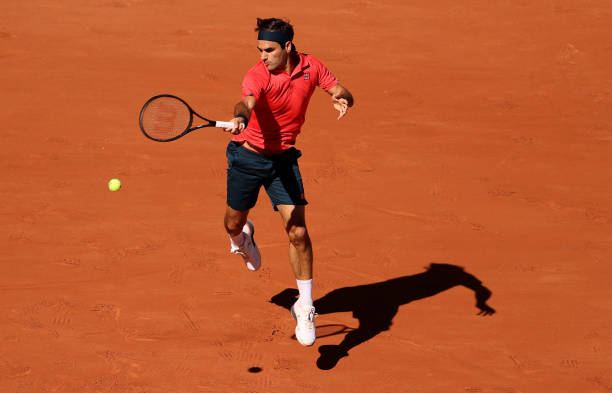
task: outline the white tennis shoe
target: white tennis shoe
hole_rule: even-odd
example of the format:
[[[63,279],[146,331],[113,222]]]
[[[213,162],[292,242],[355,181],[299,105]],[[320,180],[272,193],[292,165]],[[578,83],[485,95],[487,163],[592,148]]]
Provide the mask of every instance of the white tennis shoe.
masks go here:
[[[260,252],[254,240],[254,226],[251,221],[247,220],[246,224],[243,227],[242,231],[244,234],[244,240],[242,245],[238,247],[232,244],[230,251],[231,253],[241,255],[243,258],[247,268],[252,271],[255,271],[259,269],[261,265],[261,257]]]
[[[297,322],[295,332],[296,337],[299,343],[305,346],[310,346],[314,344],[316,337],[316,330],[314,321],[316,315],[315,308],[311,306],[304,306],[296,302],[291,308],[291,314],[296,321]]]

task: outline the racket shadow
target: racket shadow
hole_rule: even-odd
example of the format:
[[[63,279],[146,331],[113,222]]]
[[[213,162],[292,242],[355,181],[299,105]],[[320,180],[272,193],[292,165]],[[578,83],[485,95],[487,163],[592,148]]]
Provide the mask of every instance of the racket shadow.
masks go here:
[[[495,310],[486,303],[492,293],[473,275],[464,271],[462,267],[453,265],[431,263],[423,273],[395,278],[390,280],[363,285],[336,289],[313,302],[318,314],[322,315],[339,312],[351,312],[360,324],[355,330],[342,325],[329,325],[337,328],[325,328],[322,334],[317,334],[318,338],[346,333],[339,345],[323,345],[318,348],[320,356],[317,362],[318,369],[329,370],[334,368],[340,359],[349,355],[351,349],[385,331],[390,329],[394,317],[401,306],[417,300],[433,296],[456,286],[464,286],[474,292],[478,314],[483,316],[495,314]],[[270,302],[288,310],[297,299],[298,291],[292,288],[288,288],[271,297]]]
[[[342,324],[328,324],[324,325],[316,325],[316,336],[318,339],[328,337],[345,333],[355,330],[355,329]],[[298,340],[297,339],[294,333],[290,338],[294,340]]]

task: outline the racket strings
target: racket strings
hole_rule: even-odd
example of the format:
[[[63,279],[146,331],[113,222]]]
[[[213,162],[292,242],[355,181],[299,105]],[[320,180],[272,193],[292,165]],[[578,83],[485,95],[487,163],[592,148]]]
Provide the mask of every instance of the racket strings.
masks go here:
[[[191,113],[188,107],[178,99],[170,97],[159,97],[148,104],[143,113],[142,118],[142,126],[147,135],[155,139],[164,140],[168,140],[177,137],[189,128],[191,120]]]

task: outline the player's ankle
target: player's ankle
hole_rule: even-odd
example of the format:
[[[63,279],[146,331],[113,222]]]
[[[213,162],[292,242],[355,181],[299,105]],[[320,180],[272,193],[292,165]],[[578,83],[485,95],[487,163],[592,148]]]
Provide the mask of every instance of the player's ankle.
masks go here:
[[[245,242],[246,238],[245,234],[243,232],[239,232],[241,233],[235,236],[230,236],[231,245],[236,248],[238,248],[242,246]]]
[[[297,301],[298,304],[303,307],[312,307],[313,303],[312,296],[312,279],[306,280],[300,280],[296,280],[298,288],[299,293],[299,297]]]

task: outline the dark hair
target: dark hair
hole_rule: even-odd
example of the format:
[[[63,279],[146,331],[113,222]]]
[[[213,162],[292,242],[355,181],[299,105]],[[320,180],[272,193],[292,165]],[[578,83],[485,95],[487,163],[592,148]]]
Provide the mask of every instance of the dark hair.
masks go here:
[[[295,52],[296,48],[293,43],[294,31],[293,26],[287,21],[281,19],[275,18],[266,18],[268,19],[257,18],[257,26],[255,29],[256,33],[262,30],[274,32],[281,32],[287,36],[292,43],[292,51]]]

